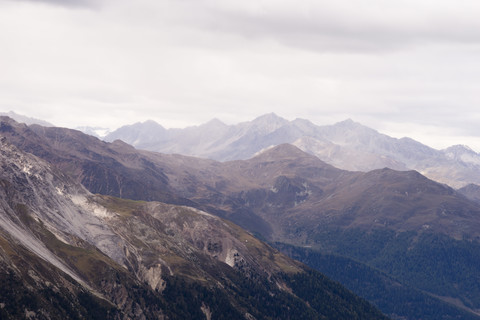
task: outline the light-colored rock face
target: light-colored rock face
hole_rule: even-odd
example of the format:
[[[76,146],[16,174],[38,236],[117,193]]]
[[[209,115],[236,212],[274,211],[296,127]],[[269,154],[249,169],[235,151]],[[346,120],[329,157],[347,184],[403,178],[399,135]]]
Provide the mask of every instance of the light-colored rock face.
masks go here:
[[[138,219],[133,219],[128,224],[115,222],[114,227],[118,233],[131,235],[135,233],[135,239],[144,243],[145,247],[141,246],[143,249],[137,251],[137,259],[143,259],[146,267],[162,265],[171,274],[181,264],[195,256],[199,257],[206,256],[222,262],[235,269],[245,273],[269,274],[280,270],[274,257],[273,249],[264,245],[252,236],[236,226],[210,214],[199,210],[187,207],[170,205],[156,202],[143,204],[138,210],[139,214]],[[179,256],[183,262],[177,260],[172,263],[169,257],[161,258],[152,261],[142,256],[147,256],[153,252],[157,252],[157,257],[161,257],[162,253],[166,253],[171,251],[188,253]],[[257,255],[260,252],[271,257],[259,262]],[[156,219],[148,224],[142,221],[146,216]],[[199,274],[203,276],[203,272],[196,270]],[[134,239],[128,239],[128,243]]]
[[[123,241],[111,231],[104,222],[104,218],[112,217],[104,208],[89,202],[90,193],[82,186],[72,182],[62,174],[52,169],[49,165],[37,158],[26,153],[22,153],[6,143],[1,144],[1,165],[3,169],[1,173],[1,179],[18,182],[23,190],[16,190],[12,200],[16,203],[27,205],[33,218],[42,222],[48,230],[55,234],[63,241],[68,242],[74,236],[86,241],[97,247],[122,265],[125,256],[119,246]]]
[[[147,282],[152,289],[161,292],[165,289],[166,283],[162,278],[162,266],[161,264],[157,264],[147,269],[144,265],[140,265],[138,275],[140,279],[142,279]]]
[[[21,220],[16,213],[20,208],[24,208],[22,213],[40,223],[61,241],[70,244],[74,244],[77,238],[85,241],[98,248],[122,265],[125,258],[121,249],[122,239],[115,235],[104,222],[102,215],[106,214],[101,208],[88,203],[87,198],[91,196],[82,186],[72,183],[61,174],[50,168],[48,164],[33,156],[21,152],[3,140],[0,146],[0,165],[2,169],[0,173],[0,180],[5,181],[1,199],[2,205],[0,212],[1,227],[37,255],[56,266],[79,281],[80,277],[69,267],[55,256]]]

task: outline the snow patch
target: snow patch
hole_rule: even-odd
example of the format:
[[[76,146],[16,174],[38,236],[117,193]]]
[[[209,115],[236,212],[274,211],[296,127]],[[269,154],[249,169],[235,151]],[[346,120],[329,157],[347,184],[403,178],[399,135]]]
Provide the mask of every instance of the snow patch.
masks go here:
[[[480,165],[480,157],[476,155],[468,154],[462,154],[461,157],[461,159],[463,162],[477,165]]]

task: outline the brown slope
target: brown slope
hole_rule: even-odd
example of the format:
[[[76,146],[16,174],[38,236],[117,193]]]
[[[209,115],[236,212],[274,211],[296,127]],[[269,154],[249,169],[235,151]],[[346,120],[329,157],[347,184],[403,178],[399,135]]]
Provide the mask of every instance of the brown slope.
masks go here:
[[[475,184],[470,184],[458,189],[458,192],[462,194],[468,198],[469,199],[477,203],[480,203],[480,186]]]
[[[375,228],[386,228],[398,231],[431,231],[440,232],[458,239],[466,235],[473,237],[480,237],[480,207],[447,186],[430,180],[415,171],[402,172],[389,169],[376,170],[368,173],[350,172],[336,169],[311,156],[305,154],[291,146],[280,146],[243,163],[239,172],[243,171],[250,181],[256,181],[258,188],[241,191],[232,196],[243,200],[243,204],[259,215],[273,226],[279,237],[297,237],[305,240],[321,228],[362,228],[368,230]]]
[[[415,171],[404,172],[387,169],[377,170],[366,173],[342,171],[326,164],[314,156],[309,155],[290,145],[282,145],[266,151],[258,156],[246,161],[227,162],[217,166],[216,173],[223,179],[220,192],[240,206],[230,208],[233,213],[229,218],[238,221],[235,215],[241,215],[241,210],[249,210],[268,222],[274,231],[272,238],[299,237],[294,241],[304,241],[321,228],[361,228],[367,230],[375,228],[386,228],[397,231],[431,231],[443,233],[458,239],[464,236],[475,237],[480,236],[480,207],[449,187],[430,180]],[[215,203],[214,199],[200,199],[206,195],[198,194],[196,201],[211,201]]]
[[[241,177],[249,183],[260,187],[271,186],[280,176],[291,177],[309,178],[319,184],[324,184],[345,174],[350,175],[347,171],[341,170],[327,164],[316,157],[306,153],[294,146],[289,144],[283,144],[265,151],[253,158],[248,160],[227,162],[222,165],[223,174],[229,174],[237,177]],[[237,190],[244,190],[245,188],[239,183]],[[244,182],[237,179],[236,181]]]
[[[231,220],[250,230],[271,239],[282,239],[288,236],[304,239],[320,227],[345,228],[360,227],[366,229],[381,227],[396,230],[434,230],[457,238],[465,235],[477,237],[479,206],[444,185],[436,183],[415,172],[400,172],[387,169],[364,173],[339,170],[287,143],[265,151],[250,160],[220,163],[215,161],[177,155],[167,155],[137,150],[121,142],[107,143],[74,130],[36,126],[26,127],[4,119],[0,124],[0,131],[24,150],[37,154],[72,174],[92,192],[143,200],[157,200],[172,203],[189,203]]]
[[[294,210],[289,210],[284,219],[296,221],[296,226],[287,228],[294,233],[301,229],[308,233],[312,233],[327,228],[359,228],[367,230],[378,228],[390,229],[398,232],[407,231],[430,231],[443,233],[457,239],[461,239],[465,236],[476,238],[480,237],[480,207],[445,185],[434,182],[414,171],[404,172],[395,171],[390,169],[382,169],[359,175],[353,178],[349,177],[337,180],[334,188],[324,190],[324,196],[320,199],[311,203],[304,203]]]
[[[24,313],[28,317],[74,319],[192,319],[213,318],[252,319],[320,319],[331,318],[386,319],[378,311],[339,286],[280,253],[232,223],[193,208],[156,202],[134,201],[92,194],[48,163],[7,143],[4,137],[0,143],[0,272],[1,319],[19,319]],[[298,285],[299,280],[314,286],[311,292]],[[322,304],[315,303],[321,298]]]
[[[297,244],[314,243],[316,234],[324,229],[342,230],[351,229],[369,231],[376,229],[400,231],[439,232],[457,238],[478,238],[479,207],[446,186],[430,181],[416,172],[399,172],[387,169],[363,173],[338,170],[288,145],[283,145],[269,150],[249,160],[223,163],[179,156],[170,156],[133,150],[134,157],[149,161],[167,176],[169,189],[220,215],[227,217],[252,231],[256,231],[271,240],[282,240]],[[115,160],[119,162],[124,154],[120,151]],[[63,148],[63,152],[70,153],[69,148]],[[87,150],[93,149],[87,145]]]
[[[90,192],[137,200],[160,201],[167,203],[187,205],[211,211],[220,216],[227,217],[233,209],[241,207],[237,200],[226,197],[221,188],[225,180],[232,179],[216,174],[219,162],[178,155],[168,155],[138,150],[120,141],[107,143],[79,131],[63,128],[49,128],[36,125],[28,126],[18,123],[7,117],[0,117],[0,135],[4,136],[10,143],[51,163],[74,178],[74,180],[83,184]],[[242,224],[257,232],[269,234],[270,228],[267,223],[247,209],[243,209],[238,217]]]
[[[113,304],[103,298],[96,292],[91,292],[73,279],[67,274],[25,248],[2,230],[0,229],[0,294],[1,300],[0,319],[9,319],[33,318],[38,319],[68,319],[75,318],[90,319],[95,317],[107,319],[120,319],[121,313]]]
[[[17,147],[25,151],[47,160],[85,186],[93,193],[99,193],[134,199],[151,200],[160,200],[171,203],[189,204],[188,200],[178,197],[169,185],[169,180],[161,167],[150,162],[147,158],[143,157],[132,147],[119,141],[112,143],[105,143],[94,137],[83,134],[79,131],[62,128],[44,127],[37,125],[28,126],[17,123],[8,117],[0,117],[0,134]]]

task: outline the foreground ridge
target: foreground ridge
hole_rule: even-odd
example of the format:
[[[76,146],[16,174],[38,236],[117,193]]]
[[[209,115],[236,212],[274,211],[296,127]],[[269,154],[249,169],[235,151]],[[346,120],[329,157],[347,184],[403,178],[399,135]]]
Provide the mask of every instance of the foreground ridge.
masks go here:
[[[135,201],[103,195],[94,195],[50,164],[18,149],[2,138],[0,145],[0,266],[2,272],[0,277],[1,319],[16,319],[23,316],[50,319],[131,319],[267,319],[271,318],[292,319],[319,319],[335,317],[341,319],[386,319],[371,305],[320,274],[288,258],[232,223],[200,210],[185,206],[154,202]]]

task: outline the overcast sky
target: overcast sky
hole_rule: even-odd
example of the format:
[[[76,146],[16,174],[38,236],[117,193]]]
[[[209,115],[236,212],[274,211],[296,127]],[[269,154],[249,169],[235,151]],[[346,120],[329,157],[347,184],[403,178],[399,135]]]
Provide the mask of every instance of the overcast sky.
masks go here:
[[[182,127],[201,124],[215,117],[228,124],[251,120],[270,111],[289,120],[304,118],[320,125],[333,123],[349,118],[394,137],[408,136],[436,148],[441,148],[454,144],[466,144],[480,152],[480,1],[474,0],[266,0],[0,0],[0,111],[11,111],[48,121],[59,126],[73,127],[86,125],[116,128],[122,125],[152,119],[167,127]]]

